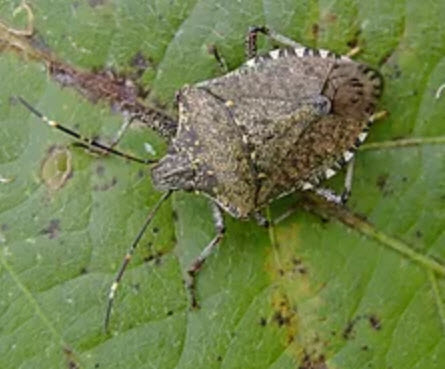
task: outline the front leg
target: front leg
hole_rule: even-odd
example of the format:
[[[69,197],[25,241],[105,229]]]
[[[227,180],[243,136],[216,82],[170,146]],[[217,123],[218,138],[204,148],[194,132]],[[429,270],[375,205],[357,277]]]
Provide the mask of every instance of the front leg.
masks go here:
[[[196,277],[202,267],[204,263],[218,245],[222,239],[225,232],[225,228],[223,215],[220,207],[214,202],[212,204],[212,212],[216,235],[202,251],[198,257],[196,258],[188,269],[187,272],[189,279],[187,283],[187,288],[190,295],[190,299],[192,308],[198,308],[199,306],[196,294]]]
[[[248,31],[245,42],[245,52],[248,59],[254,58],[257,54],[257,37],[258,33],[261,33],[272,40],[277,42],[283,45],[288,46],[294,48],[304,48],[304,46],[289,38],[272,30],[265,26],[251,26]]]

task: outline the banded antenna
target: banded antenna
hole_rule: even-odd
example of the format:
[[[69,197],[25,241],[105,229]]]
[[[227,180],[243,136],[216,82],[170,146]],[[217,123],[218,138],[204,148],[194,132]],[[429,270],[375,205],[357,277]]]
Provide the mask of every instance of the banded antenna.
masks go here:
[[[21,96],[17,96],[17,100],[29,110],[33,114],[38,117],[41,121],[47,125],[60,131],[72,137],[82,146],[89,148],[95,148],[100,151],[112,154],[136,162],[143,164],[153,164],[158,162],[158,160],[148,159],[142,159],[126,153],[120,151],[108,146],[101,143],[95,139],[86,137],[75,131],[55,121],[50,119],[44,115],[23,98]]]

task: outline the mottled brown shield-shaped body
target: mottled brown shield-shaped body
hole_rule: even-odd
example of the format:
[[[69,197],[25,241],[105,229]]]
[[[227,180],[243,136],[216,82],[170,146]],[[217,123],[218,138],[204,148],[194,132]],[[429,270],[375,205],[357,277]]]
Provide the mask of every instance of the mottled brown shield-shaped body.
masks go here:
[[[182,89],[178,95],[179,109],[179,125],[177,134],[170,145],[169,152],[152,171],[154,183],[160,189],[174,189],[197,190],[212,198],[224,209],[236,217],[247,217],[274,199],[298,189],[309,189],[317,186],[320,181],[331,176],[353,157],[354,150],[366,137],[370,119],[382,90],[382,80],[379,74],[371,68],[343,56],[339,57],[327,51],[304,48],[272,50],[266,55],[249,60],[240,68],[224,76]]]

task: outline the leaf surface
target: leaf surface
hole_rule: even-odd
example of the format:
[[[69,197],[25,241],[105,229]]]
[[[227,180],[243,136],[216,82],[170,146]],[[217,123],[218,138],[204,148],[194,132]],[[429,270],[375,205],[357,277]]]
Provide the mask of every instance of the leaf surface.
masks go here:
[[[110,336],[102,333],[107,291],[126,251],[160,194],[152,188],[148,168],[113,157],[96,157],[70,145],[71,139],[47,127],[10,99],[12,95],[22,95],[45,114],[87,135],[110,140],[123,120],[104,103],[93,104],[71,88],[63,88],[48,76],[42,63],[11,52],[0,53],[0,178],[13,180],[0,183],[0,368],[262,368],[281,369],[442,368],[445,360],[445,282],[436,272],[389,248],[384,235],[398,240],[405,246],[440,263],[445,260],[445,96],[436,99],[436,91],[445,80],[445,2],[438,0],[426,2],[407,0],[365,2],[356,0],[170,1],[103,0],[75,1],[32,1],[38,48],[47,49],[66,63],[87,71],[106,67],[130,76],[138,75],[137,59],[144,63],[137,82],[149,89],[148,100],[161,102],[172,110],[174,93],[179,87],[220,75],[219,67],[207,50],[209,45],[216,45],[232,70],[243,62],[243,41],[248,26],[264,24],[306,45],[345,53],[357,43],[362,50],[357,59],[379,67],[387,83],[381,107],[391,112],[389,118],[376,124],[369,137],[370,146],[358,153],[350,209],[368,219],[377,238],[333,220],[327,221],[300,209],[267,232],[252,222],[242,222],[226,216],[227,234],[218,251],[209,258],[198,277],[197,290],[202,309],[190,312],[183,282],[184,272],[214,234],[208,201],[193,194],[176,193],[160,211],[140,245],[119,289],[112,317]],[[146,127],[134,124],[120,145],[121,150],[145,157],[144,143],[150,143],[159,156],[166,152],[166,144]],[[19,2],[0,0],[1,22],[20,29],[27,23],[23,12],[12,16]],[[299,199],[292,196],[274,203],[268,211],[271,218],[277,218]],[[416,145],[396,145],[400,139],[420,139]],[[327,184],[339,189],[343,178],[341,174]],[[260,40],[263,51],[273,46],[268,41]]]

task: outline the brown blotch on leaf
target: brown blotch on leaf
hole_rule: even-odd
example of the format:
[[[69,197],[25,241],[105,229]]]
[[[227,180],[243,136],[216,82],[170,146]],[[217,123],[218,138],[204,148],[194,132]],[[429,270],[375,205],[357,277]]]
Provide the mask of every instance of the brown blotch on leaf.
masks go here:
[[[72,174],[72,157],[71,153],[68,149],[63,147],[53,146],[49,150],[41,165],[40,175],[42,180],[50,190],[57,190],[64,186]]]
[[[131,79],[120,75],[111,70],[101,70],[90,72],[77,69],[67,64],[52,60],[48,67],[52,77],[63,86],[67,86],[72,87],[88,99],[93,103],[100,101],[107,101],[114,111],[128,114],[154,129],[163,136],[168,138],[176,133],[177,123],[176,119],[167,113],[160,107],[153,105],[144,104],[141,99],[147,95],[148,91]]]

